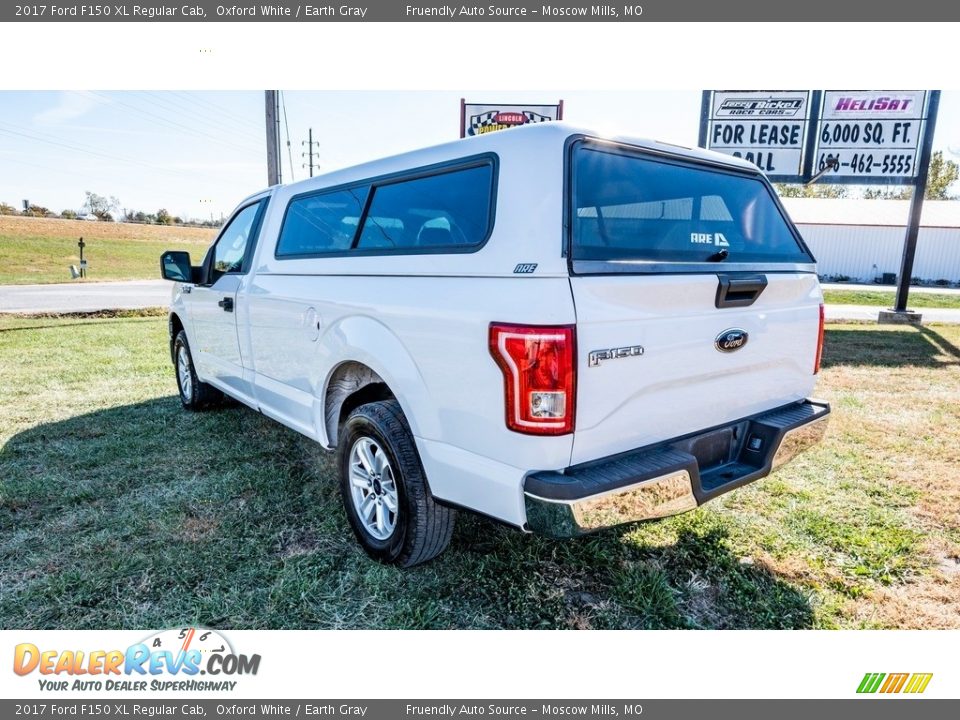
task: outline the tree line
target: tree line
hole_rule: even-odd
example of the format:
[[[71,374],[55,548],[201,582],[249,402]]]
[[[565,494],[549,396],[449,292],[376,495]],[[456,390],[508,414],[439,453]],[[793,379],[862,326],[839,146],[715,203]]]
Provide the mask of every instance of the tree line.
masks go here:
[[[66,209],[58,213],[40,205],[30,203],[25,210],[20,210],[4,202],[0,202],[0,215],[12,215],[30,217],[38,217],[72,219],[93,216],[99,221],[110,222],[117,220],[121,222],[175,226],[176,225],[193,225],[207,227],[220,227],[222,220],[212,220],[186,219],[178,215],[171,214],[167,209],[161,208],[155,212],[147,212],[130,208],[121,208],[121,201],[116,197],[102,195],[86,190],[84,203],[79,210]]]

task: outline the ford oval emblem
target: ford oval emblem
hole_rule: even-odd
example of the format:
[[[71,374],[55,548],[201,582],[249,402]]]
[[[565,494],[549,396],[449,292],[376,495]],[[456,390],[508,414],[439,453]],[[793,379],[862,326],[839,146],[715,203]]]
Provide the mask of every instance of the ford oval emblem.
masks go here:
[[[732,328],[723,331],[715,338],[715,346],[718,351],[727,353],[736,351],[743,347],[747,343],[749,336],[745,330],[738,328]]]

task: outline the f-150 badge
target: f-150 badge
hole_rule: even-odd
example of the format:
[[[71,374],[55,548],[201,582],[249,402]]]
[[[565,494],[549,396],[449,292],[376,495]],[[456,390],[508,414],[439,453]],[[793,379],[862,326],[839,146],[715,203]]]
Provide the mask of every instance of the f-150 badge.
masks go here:
[[[619,359],[644,355],[644,347],[637,345],[631,346],[591,351],[588,356],[588,366],[593,367],[598,366],[602,361],[614,359]]]

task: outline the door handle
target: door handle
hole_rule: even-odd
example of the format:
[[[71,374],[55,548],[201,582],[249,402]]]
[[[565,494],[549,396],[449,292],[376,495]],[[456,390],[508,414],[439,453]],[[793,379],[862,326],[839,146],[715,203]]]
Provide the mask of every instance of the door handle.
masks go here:
[[[767,286],[767,279],[765,275],[746,276],[724,275],[718,275],[718,286],[715,301],[715,307],[719,308],[742,307],[748,307],[754,303]]]
[[[218,302],[218,306],[222,308],[226,312],[233,312],[234,306],[234,302],[233,298],[229,297],[225,297]]]

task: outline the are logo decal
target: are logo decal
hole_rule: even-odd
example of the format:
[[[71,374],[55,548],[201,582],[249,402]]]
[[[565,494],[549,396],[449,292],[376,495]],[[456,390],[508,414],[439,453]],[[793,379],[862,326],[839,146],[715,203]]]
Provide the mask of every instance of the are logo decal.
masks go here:
[[[537,267],[537,263],[521,263],[516,265],[514,269],[514,274],[529,274],[535,272]]]
[[[725,248],[730,246],[729,241],[725,238],[724,233],[691,233],[690,240],[691,244],[703,244],[712,245]]]

